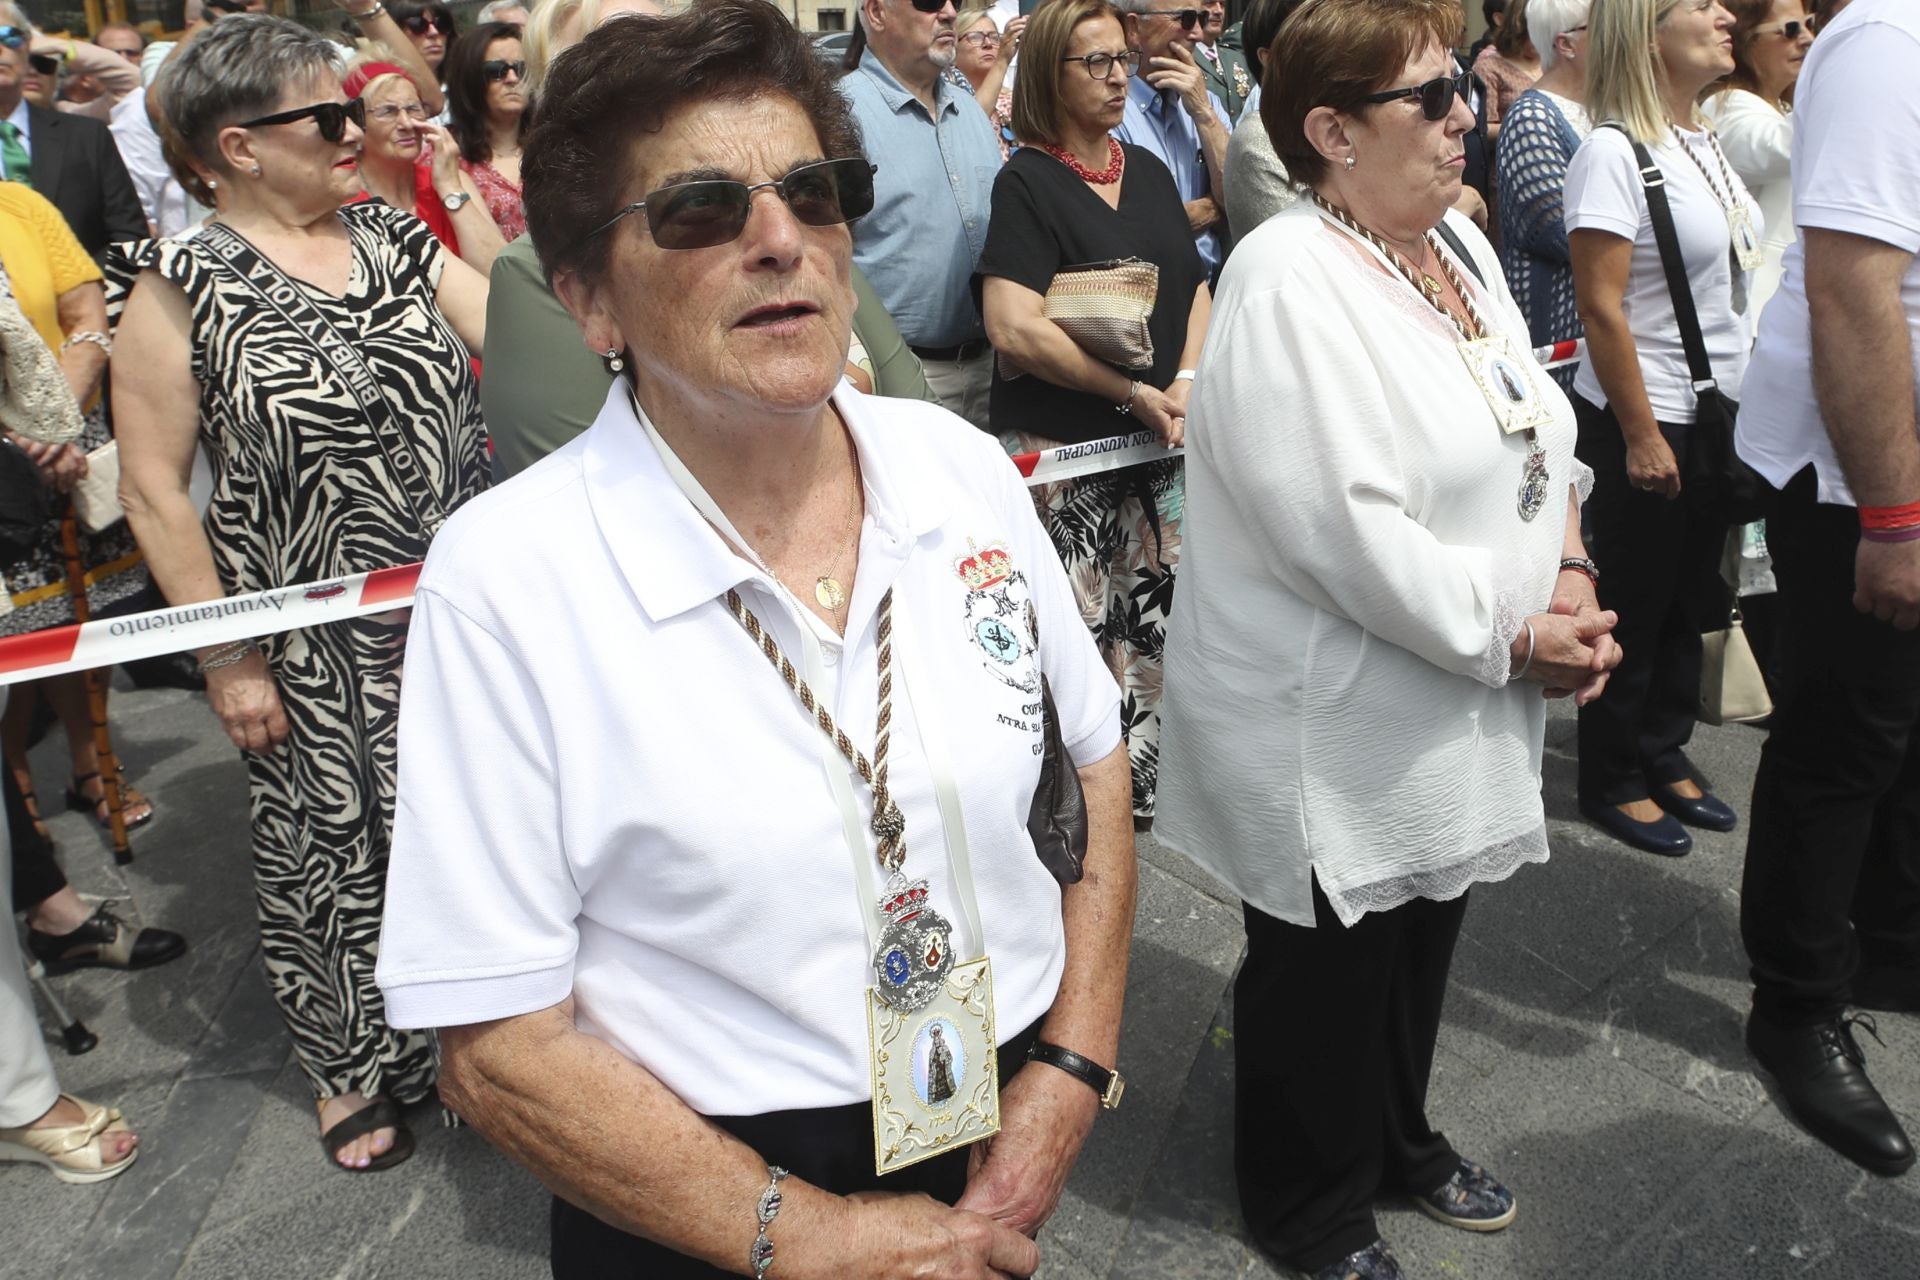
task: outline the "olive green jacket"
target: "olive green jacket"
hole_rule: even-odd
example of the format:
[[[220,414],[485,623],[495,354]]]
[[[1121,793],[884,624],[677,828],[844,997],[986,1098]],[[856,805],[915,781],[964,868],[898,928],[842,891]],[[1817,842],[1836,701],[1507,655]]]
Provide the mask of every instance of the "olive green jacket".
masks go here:
[[[1220,100],[1226,111],[1228,120],[1236,125],[1246,100],[1252,91],[1253,83],[1247,69],[1247,60],[1242,52],[1228,47],[1224,42],[1216,46],[1219,57],[1218,64],[1196,49],[1194,56],[1206,79],[1208,87]]]
[[[483,415],[492,440],[494,478],[497,483],[523,470],[583,432],[599,415],[612,379],[599,358],[587,349],[576,323],[547,285],[529,236],[521,236],[499,253],[491,271],[486,350],[480,389]],[[853,273],[857,304],[853,327],[872,363],[876,394],[932,400],[919,360],[910,350],[857,267]]]

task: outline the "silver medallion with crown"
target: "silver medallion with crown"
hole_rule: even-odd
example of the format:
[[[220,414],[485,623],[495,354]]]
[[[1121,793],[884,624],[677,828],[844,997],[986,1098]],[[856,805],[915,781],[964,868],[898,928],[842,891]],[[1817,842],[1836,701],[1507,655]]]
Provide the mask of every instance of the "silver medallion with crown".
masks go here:
[[[878,906],[885,920],[873,958],[878,994],[887,1005],[902,1012],[918,1011],[934,999],[954,964],[952,928],[948,921],[928,905],[928,883],[925,879],[909,880],[896,870],[890,878]]]

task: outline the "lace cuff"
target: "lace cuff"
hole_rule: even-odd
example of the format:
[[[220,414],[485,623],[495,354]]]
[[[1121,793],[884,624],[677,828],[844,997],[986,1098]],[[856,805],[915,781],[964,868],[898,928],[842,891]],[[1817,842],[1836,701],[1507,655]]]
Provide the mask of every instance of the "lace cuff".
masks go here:
[[[1574,472],[1572,480],[1580,504],[1584,507],[1591,495],[1594,486],[1595,474],[1590,466],[1576,458],[1573,460]]]
[[[1365,913],[1389,911],[1414,900],[1449,901],[1459,897],[1475,884],[1499,882],[1508,878],[1525,864],[1546,862],[1550,854],[1544,825],[1489,847],[1447,866],[1405,874],[1344,890],[1331,889],[1323,879],[1319,884],[1344,927],[1352,927]]]
[[[1528,576],[1526,563],[1518,556],[1495,553],[1493,558],[1492,581],[1494,592],[1492,631],[1488,648],[1474,677],[1491,688],[1504,688],[1509,681],[1512,665],[1511,646],[1522,630],[1524,619],[1536,610],[1528,608],[1529,597],[1524,586]],[[1587,481],[1591,484],[1591,471]]]

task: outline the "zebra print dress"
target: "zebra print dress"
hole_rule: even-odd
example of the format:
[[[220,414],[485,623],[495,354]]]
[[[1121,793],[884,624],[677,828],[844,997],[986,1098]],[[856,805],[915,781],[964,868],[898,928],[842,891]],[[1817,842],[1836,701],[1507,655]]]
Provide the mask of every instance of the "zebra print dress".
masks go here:
[[[445,259],[437,239],[414,215],[369,202],[338,211],[352,244],[352,274],[343,298],[308,288],[309,299],[340,331],[359,335],[359,350],[395,411],[393,437],[376,440],[339,377],[309,343],[188,234],[116,247],[108,264],[110,309],[116,318],[138,272],[151,268],[184,291],[191,313],[191,370],[200,387],[200,437],[215,477],[205,525],[222,583],[233,594],[421,561],[433,532],[418,512],[448,513],[484,488],[490,475],[475,383],[465,348],[438,311],[433,298]],[[414,1101],[432,1086],[433,1057],[427,1037],[388,1028],[374,973],[396,780],[395,734],[406,623],[404,614],[363,618],[261,638],[292,732],[268,755],[247,755],[261,945],[269,980],[310,1083],[321,1098],[348,1091]],[[393,465],[402,450],[413,465]]]

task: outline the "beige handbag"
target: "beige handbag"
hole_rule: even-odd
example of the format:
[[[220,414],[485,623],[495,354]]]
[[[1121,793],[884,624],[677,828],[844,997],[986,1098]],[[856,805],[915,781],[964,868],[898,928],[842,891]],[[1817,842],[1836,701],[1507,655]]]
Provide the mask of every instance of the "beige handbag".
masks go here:
[[[91,533],[98,533],[125,519],[125,513],[118,500],[117,489],[120,470],[116,441],[110,441],[87,453],[88,468],[86,475],[75,484],[69,495],[81,527]]]
[[[1737,602],[1731,612],[1728,629],[1704,635],[1698,720],[1709,725],[1758,721],[1771,715],[1773,708],[1763,675],[1746,637]]]
[[[1058,325],[1077,345],[1099,360],[1126,371],[1143,372],[1153,365],[1154,351],[1148,325],[1158,296],[1158,266],[1136,257],[1103,262],[1062,267],[1055,275],[1044,294],[1042,316]],[[1002,380],[1013,380],[1026,374],[1016,363],[1003,355],[997,359]]]

